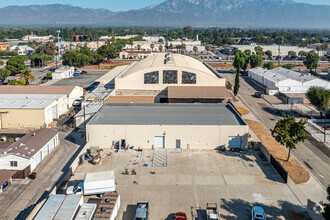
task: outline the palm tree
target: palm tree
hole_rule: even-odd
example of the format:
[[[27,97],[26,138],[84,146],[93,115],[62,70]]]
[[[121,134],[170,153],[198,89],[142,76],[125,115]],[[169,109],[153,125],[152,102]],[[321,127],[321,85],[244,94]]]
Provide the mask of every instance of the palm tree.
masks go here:
[[[195,46],[193,47],[193,51],[194,51],[196,56],[197,56],[198,48],[199,47]]]
[[[139,43],[137,46],[138,52],[141,48],[141,45]]]
[[[70,31],[68,34],[68,35],[70,39],[70,50],[72,45],[73,39],[75,35],[73,31]]]
[[[185,53],[186,48],[186,44],[182,43],[181,46],[182,51]]]
[[[206,46],[205,48],[207,52],[208,56],[209,54],[209,52],[211,48],[209,47],[211,46]]]
[[[152,50],[156,47],[155,46],[154,44],[151,44],[150,47],[152,51],[154,51]]]
[[[317,46],[316,49],[318,53],[319,56],[321,54],[319,53],[321,49],[321,46]]]
[[[22,74],[23,78],[24,78],[26,83],[25,85],[28,85],[29,84],[29,80],[30,80],[34,79],[34,75],[33,75],[31,70],[29,69],[25,69]]]
[[[113,47],[114,50],[115,46],[116,38],[114,37],[112,37],[111,40]]]
[[[173,50],[174,47],[172,43],[171,43],[169,47],[171,51],[172,50]]]
[[[163,46],[161,44],[158,49],[159,49],[160,52],[164,51],[163,50]]]
[[[131,39],[130,38],[129,43],[131,46],[131,52],[132,50],[132,46],[134,45],[134,41]]]

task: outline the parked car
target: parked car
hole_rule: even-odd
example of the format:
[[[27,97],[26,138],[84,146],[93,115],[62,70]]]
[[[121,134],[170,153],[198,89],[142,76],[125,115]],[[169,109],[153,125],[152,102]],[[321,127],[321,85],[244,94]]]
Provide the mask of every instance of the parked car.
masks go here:
[[[263,98],[264,95],[263,92],[255,92],[255,97],[259,98]]]
[[[251,212],[252,214],[252,220],[266,220],[266,218],[265,213],[263,208],[259,206],[254,206],[256,207],[253,207]]]
[[[231,73],[235,73],[237,71],[233,70],[228,71]]]
[[[174,219],[175,220],[187,220],[187,215],[183,212],[177,212],[176,214],[175,212]]]

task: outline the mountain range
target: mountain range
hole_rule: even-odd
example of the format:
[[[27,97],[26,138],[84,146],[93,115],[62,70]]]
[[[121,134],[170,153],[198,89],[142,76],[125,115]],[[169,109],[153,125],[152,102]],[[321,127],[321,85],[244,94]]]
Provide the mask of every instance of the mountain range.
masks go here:
[[[0,24],[5,25],[54,25],[58,24],[65,25],[90,25],[138,26],[161,26],[165,27],[190,25],[196,27],[239,27],[282,28],[330,28],[330,5],[314,5],[302,3],[297,3],[292,0],[167,0],[162,3],[140,9],[121,12],[115,12],[105,9],[86,9],[69,5],[52,4],[48,5],[10,6],[4,8],[0,8]]]

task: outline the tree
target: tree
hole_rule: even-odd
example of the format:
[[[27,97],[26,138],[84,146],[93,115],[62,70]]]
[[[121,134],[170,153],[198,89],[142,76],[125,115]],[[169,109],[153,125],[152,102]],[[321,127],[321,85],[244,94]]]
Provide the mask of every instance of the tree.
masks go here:
[[[258,54],[262,55],[263,49],[261,46],[256,46],[258,47],[255,47],[256,54]]]
[[[298,56],[297,55],[295,51],[290,51],[289,50],[288,55],[290,58],[294,59]]]
[[[163,50],[163,46],[161,45],[160,44],[158,48],[161,53]]]
[[[46,74],[46,78],[51,79],[52,79],[52,72],[47,72]]]
[[[138,52],[141,48],[141,45],[139,43],[137,46]]]
[[[41,66],[42,62],[42,60],[45,62],[52,61],[53,59],[54,58],[50,55],[45,55],[41,56],[41,54],[35,54],[31,56],[31,66],[33,67],[37,67]]]
[[[307,120],[301,120],[297,123],[295,117],[286,117],[286,118],[279,120],[275,126],[273,130],[271,130],[273,136],[276,140],[278,142],[290,150],[289,151],[287,160],[288,162],[290,158],[291,150],[295,149],[297,144],[300,142],[304,142],[308,137],[308,135],[304,132],[306,121]]]
[[[309,69],[311,72],[314,68],[315,69],[315,73],[318,66],[319,59],[319,55],[313,52],[309,52],[307,56],[305,61],[303,62],[307,69]]]
[[[11,71],[6,69],[0,69],[0,80],[3,80],[10,76]]]
[[[225,85],[227,90],[232,90],[232,84],[228,81],[227,80]]]
[[[29,81],[34,80],[34,75],[33,75],[31,70],[29,69],[25,69],[22,74],[22,78],[23,77],[25,81],[25,85],[28,85],[29,83]]]
[[[246,63],[248,58],[246,54],[243,52],[239,50],[237,52],[236,50],[235,58],[233,64],[233,65],[236,69],[236,73],[234,89],[234,95],[237,96],[240,86],[239,77],[240,73],[240,69],[243,68]]]
[[[272,58],[272,51],[268,50],[264,53],[268,56],[269,60],[270,59]]]
[[[269,70],[274,69],[274,62],[266,62],[268,63],[264,63],[263,66],[263,67],[268,69]]]
[[[307,53],[304,51],[299,51],[298,55],[301,56],[306,56]]]
[[[184,52],[182,53],[185,53],[186,49],[186,44],[183,43],[181,46],[181,48]]]
[[[55,56],[56,50],[57,52],[57,48],[55,44],[55,43],[49,41],[45,44],[40,46],[35,52],[36,53],[40,53],[52,56]]]
[[[206,46],[205,48],[207,52],[208,56],[209,54],[209,50],[210,52],[211,48],[210,46]]]
[[[4,61],[0,60],[0,66],[4,65]]]
[[[150,47],[153,52],[154,47],[155,49],[155,44],[151,44]]]
[[[74,40],[75,33],[72,31],[71,30],[68,34],[68,35],[70,39],[70,48],[71,50],[73,40]]]
[[[184,26],[183,33],[184,31],[184,36],[187,37],[189,37],[192,33],[193,31],[191,27],[190,26],[186,26],[185,28]]]
[[[250,56],[250,62],[251,68],[255,68],[261,66],[263,62],[263,59],[261,55],[258,55],[254,54]]]
[[[318,55],[321,53],[319,53],[321,50],[321,46],[316,46],[316,49],[318,53]]]
[[[15,56],[8,59],[6,67],[8,70],[15,71],[13,72],[18,73],[26,68],[25,64],[23,63],[28,60],[28,58],[24,56]]]
[[[173,50],[174,47],[172,43],[171,43],[169,47],[171,51],[172,50]]]
[[[327,195],[328,193],[327,197],[328,203],[322,203],[323,207],[324,205],[324,210],[322,214],[323,216],[326,220],[329,219],[330,219],[330,184],[327,188]]]
[[[292,69],[295,67],[295,64],[289,63],[285,64],[284,64],[280,67],[291,70]]]
[[[198,48],[199,47],[195,46],[193,47],[193,51],[194,51],[196,56],[197,56]]]
[[[322,116],[323,112],[329,109],[330,103],[330,90],[320,87],[313,86],[312,88],[311,86],[306,94],[306,96],[307,98],[314,107],[319,111],[320,111],[320,115]]]
[[[248,56],[250,56],[252,52],[251,51],[250,49],[247,49],[243,52]]]

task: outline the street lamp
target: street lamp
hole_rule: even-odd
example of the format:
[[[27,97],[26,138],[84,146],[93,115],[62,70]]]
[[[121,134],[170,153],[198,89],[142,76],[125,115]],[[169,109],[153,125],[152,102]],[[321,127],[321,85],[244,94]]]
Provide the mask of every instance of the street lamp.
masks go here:
[[[60,54],[60,40],[59,33],[60,35],[60,30],[57,30],[58,38],[58,54],[56,58],[56,70],[57,68],[57,64]]]

